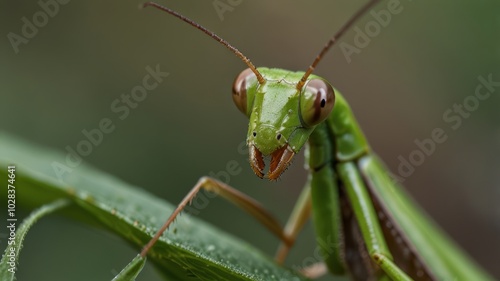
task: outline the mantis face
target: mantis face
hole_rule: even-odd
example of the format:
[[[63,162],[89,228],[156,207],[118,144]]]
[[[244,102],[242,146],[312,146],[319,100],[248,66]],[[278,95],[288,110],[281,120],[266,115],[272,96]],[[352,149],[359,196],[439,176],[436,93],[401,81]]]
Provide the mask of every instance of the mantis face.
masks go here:
[[[275,181],[287,168],[295,154],[302,148],[315,127],[326,119],[331,113],[335,99],[334,91],[331,85],[323,79],[318,77],[311,77],[301,89],[297,89],[297,83],[302,74],[278,69],[259,68],[265,79],[265,83],[259,83],[254,73],[249,69],[243,70],[235,80],[233,86],[233,99],[238,109],[250,119],[247,141],[251,166],[257,176],[264,178],[264,156],[270,156],[270,166],[266,177]]]

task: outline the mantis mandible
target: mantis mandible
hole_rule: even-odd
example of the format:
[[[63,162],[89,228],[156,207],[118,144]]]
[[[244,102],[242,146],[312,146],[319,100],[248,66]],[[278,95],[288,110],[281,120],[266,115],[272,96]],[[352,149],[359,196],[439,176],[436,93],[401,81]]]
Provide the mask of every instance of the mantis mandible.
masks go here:
[[[324,262],[307,272],[312,277],[320,276],[327,271],[334,275],[347,275],[356,280],[493,280],[450,241],[390,177],[384,165],[371,150],[347,103],[338,90],[333,88],[326,80],[312,73],[325,54],[352,25],[380,0],[370,0],[331,38],[305,72],[294,72],[280,69],[256,67],[238,50],[217,35],[189,19],[169,9],[152,2],[144,4],[164,11],[186,22],[202,31],[235,53],[249,67],[238,75],[233,84],[232,96],[236,106],[250,120],[247,137],[251,168],[258,177],[276,181],[287,168],[294,156],[304,147],[309,173],[307,182],[287,223],[284,228],[256,201],[224,183],[208,177],[202,177],[178,206],[167,221],[154,237],[142,250],[141,256],[145,257],[154,244],[201,189],[217,193],[251,214],[282,241],[276,256],[278,262],[283,263],[298,234],[308,219],[312,216],[317,239],[323,241],[332,240],[336,246],[334,251],[320,244]],[[265,155],[270,157],[269,170],[265,172]]]

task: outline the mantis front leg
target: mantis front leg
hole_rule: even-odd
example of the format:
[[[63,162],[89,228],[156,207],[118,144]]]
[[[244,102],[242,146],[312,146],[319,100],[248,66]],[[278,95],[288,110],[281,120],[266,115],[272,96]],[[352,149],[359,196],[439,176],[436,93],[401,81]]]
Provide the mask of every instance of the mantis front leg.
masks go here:
[[[276,261],[281,264],[283,263],[287,256],[291,247],[305,224],[309,220],[311,213],[312,202],[311,199],[311,191],[310,182],[308,179],[308,182],[301,193],[298,199],[285,227],[285,235],[290,239],[289,244],[283,242],[279,247],[275,257]]]
[[[365,245],[370,257],[392,280],[401,281],[409,281],[413,280],[393,262],[393,259],[383,235],[381,227],[376,214],[375,208],[369,194],[366,186],[361,177],[355,164],[351,162],[342,163],[337,166],[340,178],[345,188],[348,197],[353,209],[362,234]]]
[[[202,189],[221,195],[225,199],[246,211],[253,216],[281,240],[286,245],[291,246],[292,240],[285,233],[277,220],[255,200],[232,187],[215,179],[208,177],[201,177],[197,183],[178,205],[166,222],[157,232],[155,235],[142,250],[140,254],[144,258],[149,251],[168,228],[175,220],[175,219],[180,213],[195,197],[198,192]]]

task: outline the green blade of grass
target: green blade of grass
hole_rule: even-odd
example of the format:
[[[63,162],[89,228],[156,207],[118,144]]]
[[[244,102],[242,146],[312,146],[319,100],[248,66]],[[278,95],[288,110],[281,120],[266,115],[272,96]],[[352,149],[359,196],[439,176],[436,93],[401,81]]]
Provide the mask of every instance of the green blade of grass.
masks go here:
[[[151,237],[171,213],[173,209],[172,205],[151,195],[137,187],[133,186],[84,164],[72,167],[66,163],[65,155],[20,140],[4,133],[0,133],[0,177],[4,177],[7,172],[7,165],[16,164],[16,189],[21,191],[17,200],[18,204],[30,208],[42,205],[60,198],[67,198],[76,203],[77,208],[69,209],[64,213],[75,219],[91,224],[101,225],[120,236],[139,250]],[[306,280],[298,274],[278,265],[268,257],[246,243],[203,222],[188,215],[183,215],[175,223],[165,235],[160,240],[151,251],[148,259],[153,262],[164,275],[174,280],[208,280]],[[64,174],[58,178],[57,173]]]
[[[142,257],[141,255],[137,255],[119,274],[112,279],[112,281],[131,281],[135,280],[135,279],[142,269],[143,268],[146,261],[146,258]]]
[[[15,233],[15,236],[13,240],[9,240],[8,244],[0,261],[0,280],[9,281],[15,280],[15,274],[20,254],[23,244],[23,242],[30,228],[41,218],[69,205],[70,201],[66,199],[61,199],[52,203],[44,205],[41,207],[35,210],[24,220]]]

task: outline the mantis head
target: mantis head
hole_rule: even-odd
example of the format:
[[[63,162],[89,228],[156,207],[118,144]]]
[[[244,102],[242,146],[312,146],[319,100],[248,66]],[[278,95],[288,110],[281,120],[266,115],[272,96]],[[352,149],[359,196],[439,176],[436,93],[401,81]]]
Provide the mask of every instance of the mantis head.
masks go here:
[[[291,162],[294,156],[304,145],[316,126],[323,122],[331,113],[335,99],[334,91],[331,85],[323,79],[316,76],[309,78],[299,90],[297,86],[299,79],[303,73],[295,73],[278,69],[259,68],[259,72],[263,74],[265,82],[260,84],[255,74],[251,69],[247,69],[240,73],[234,82],[232,97],[238,109],[250,119],[247,140],[249,150],[250,164],[256,175],[263,179],[265,163],[264,156],[270,156],[269,170],[266,177],[274,181],[284,172]]]
[[[264,178],[264,163],[263,156],[271,156],[270,167],[267,177],[272,180],[277,179],[285,171],[293,157],[302,147],[316,126],[326,119],[333,108],[334,100],[334,91],[330,84],[317,76],[310,76],[325,54],[352,25],[360,17],[380,0],[371,0],[366,4],[343,25],[327,42],[308,69],[302,73],[295,73],[277,69],[256,68],[246,56],[218,35],[177,12],[153,2],[146,2],[143,7],[151,6],[163,11],[187,23],[208,35],[231,51],[245,63],[249,68],[243,71],[236,79],[233,86],[233,98],[240,111],[250,118],[249,131],[247,141],[250,152],[250,164],[257,176]]]

